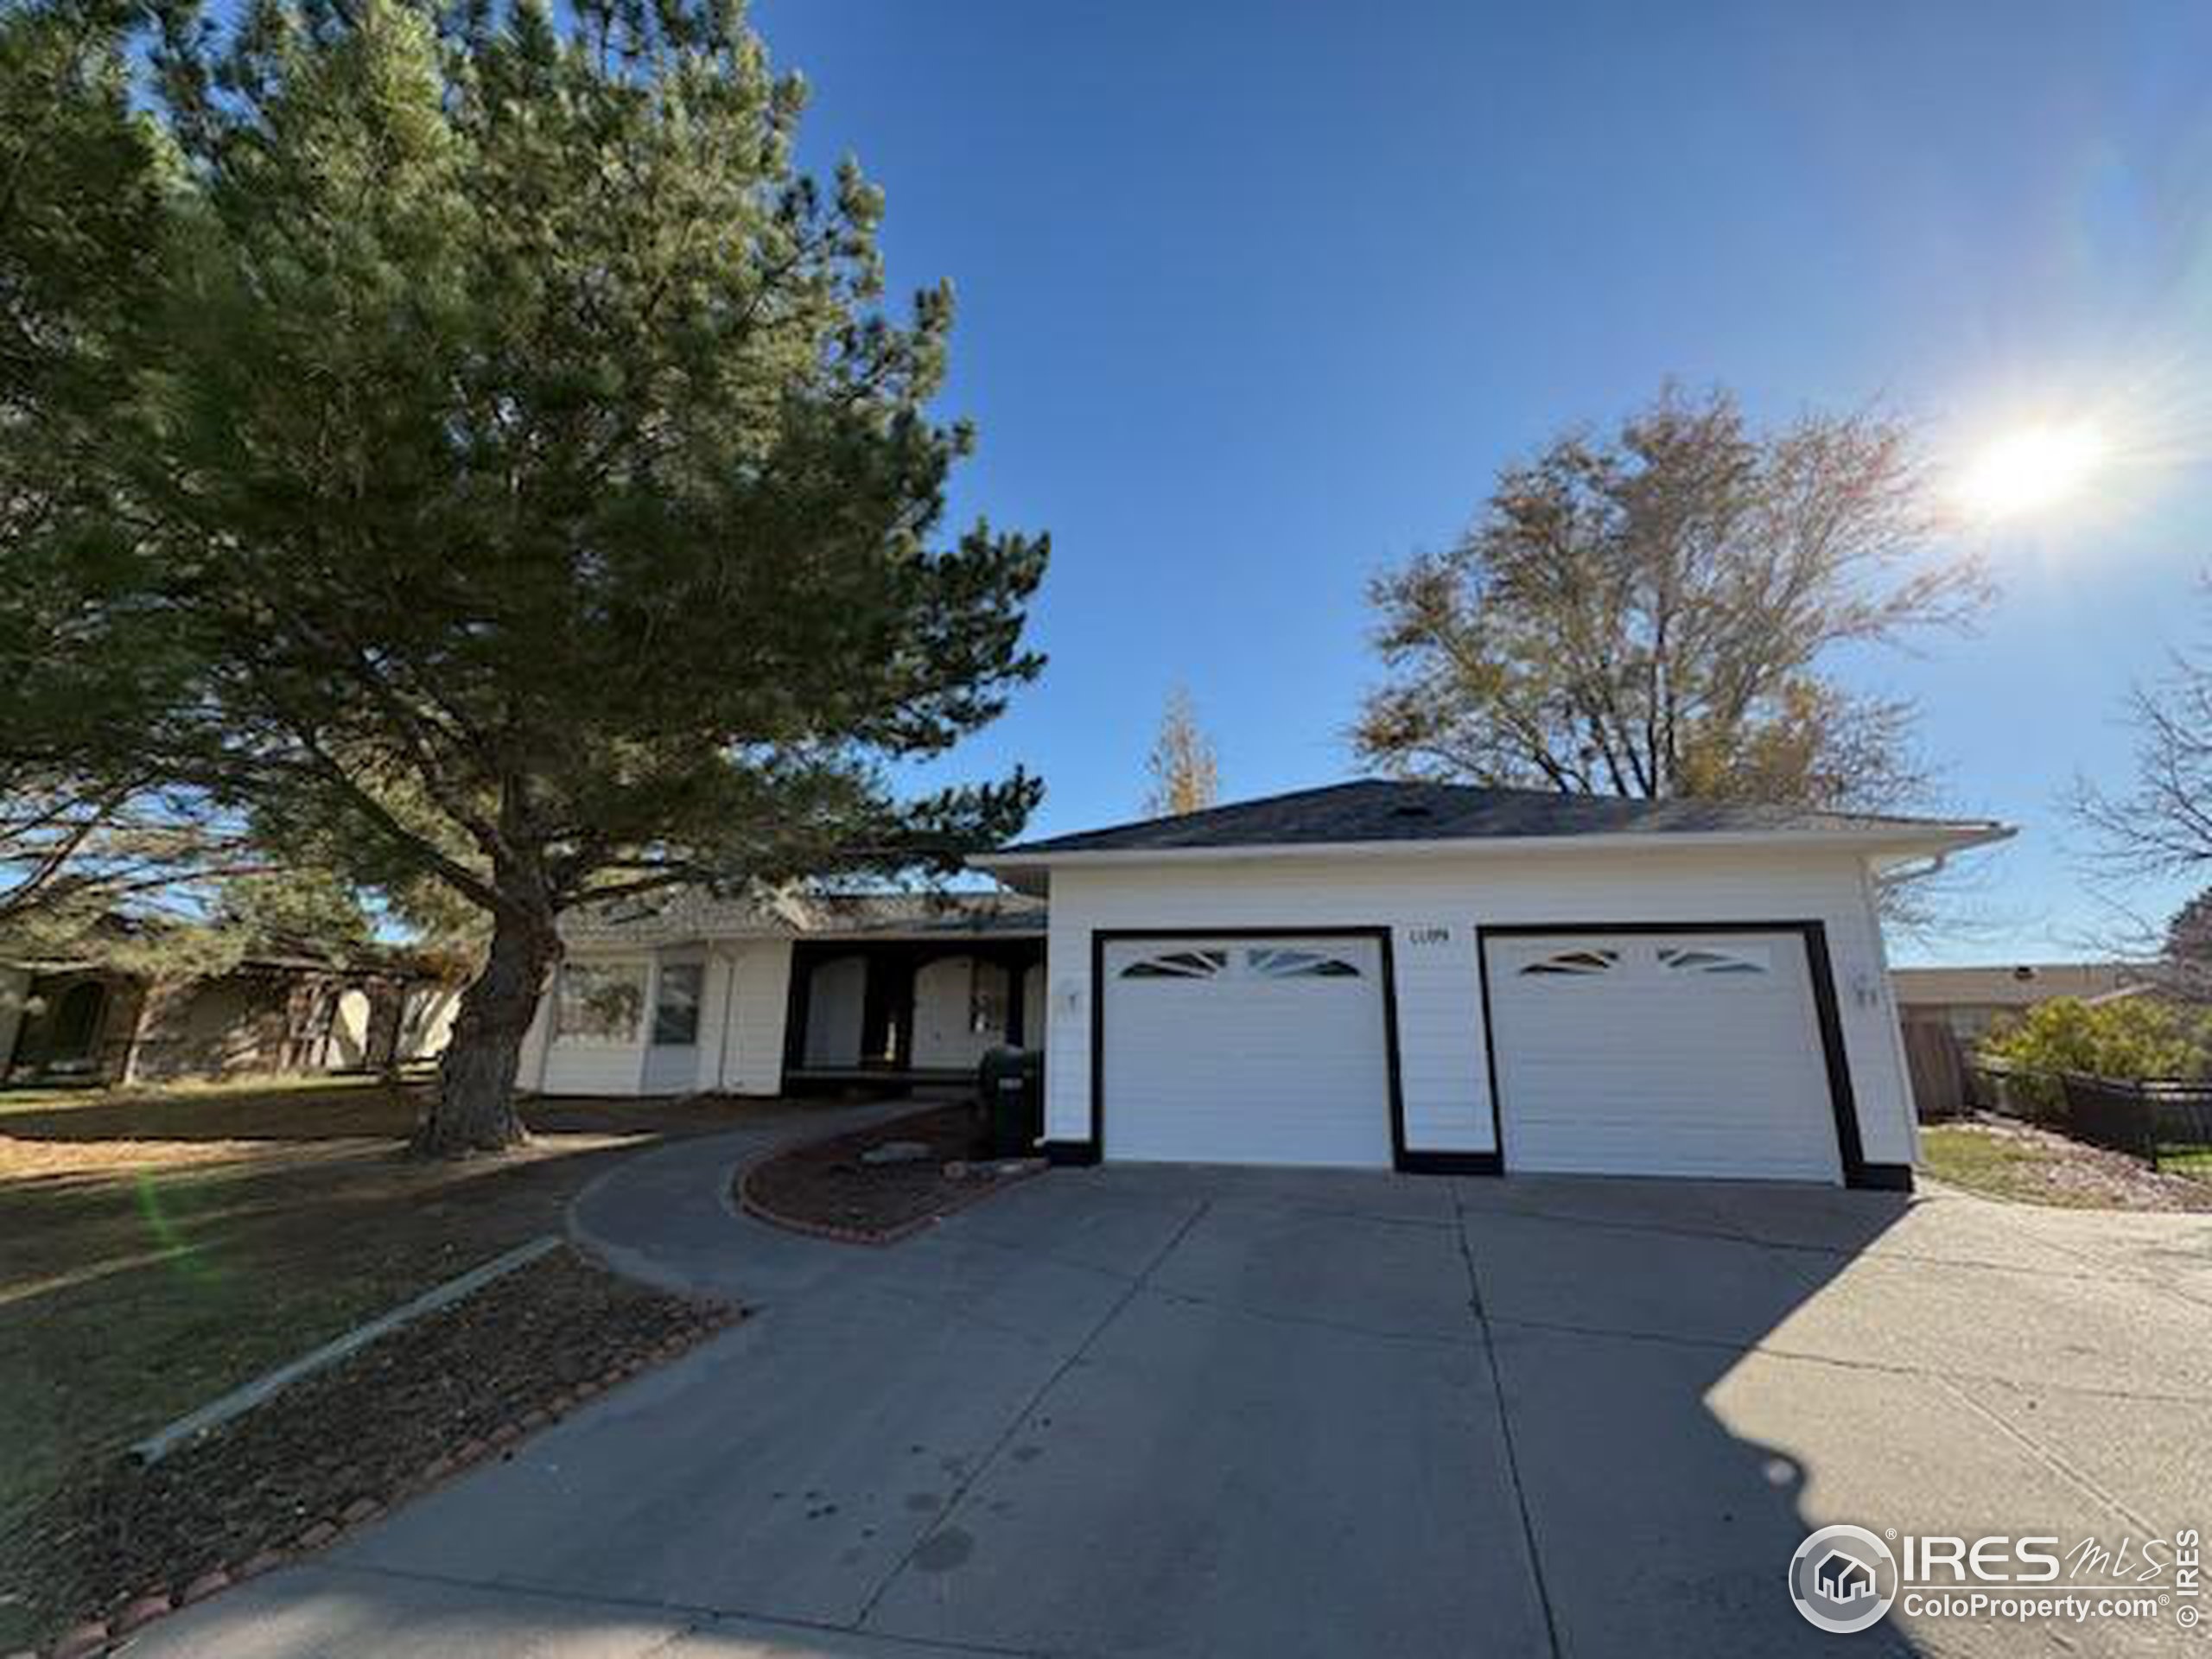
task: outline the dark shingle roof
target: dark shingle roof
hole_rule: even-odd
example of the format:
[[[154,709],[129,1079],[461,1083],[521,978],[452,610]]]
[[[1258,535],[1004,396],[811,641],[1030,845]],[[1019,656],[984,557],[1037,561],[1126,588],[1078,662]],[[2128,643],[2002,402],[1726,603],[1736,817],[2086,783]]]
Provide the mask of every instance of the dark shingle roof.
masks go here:
[[[1691,800],[1645,801],[1537,791],[1417,782],[1361,780],[1007,846],[989,861],[1061,853],[1173,850],[1243,847],[1634,834],[1698,834],[1899,829],[1996,829],[1991,825],[1816,811],[1800,808]]]

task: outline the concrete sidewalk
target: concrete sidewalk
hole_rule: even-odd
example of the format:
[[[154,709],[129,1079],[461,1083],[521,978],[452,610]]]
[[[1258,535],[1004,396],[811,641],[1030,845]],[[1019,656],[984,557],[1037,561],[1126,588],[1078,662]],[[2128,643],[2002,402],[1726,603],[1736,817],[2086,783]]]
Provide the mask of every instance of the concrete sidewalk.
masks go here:
[[[1492,1180],[1160,1167],[1052,1172],[888,1250],[804,1241],[732,1215],[721,1199],[735,1137],[646,1153],[579,1199],[578,1231],[633,1272],[747,1299],[756,1317],[339,1548],[156,1626],[132,1651],[161,1656],[804,1654],[1776,1654],[1840,1643],[1855,1653],[2181,1652],[2172,1624],[2044,1629],[1897,1620],[1854,1638],[1821,1637],[1796,1617],[1783,1584],[1789,1552],[1815,1524],[2148,1536],[2212,1521],[2212,1334],[2183,1263],[2212,1261],[2212,1226],[2190,1219],[2101,1249],[2094,1232],[1982,1201],[1664,1182]]]

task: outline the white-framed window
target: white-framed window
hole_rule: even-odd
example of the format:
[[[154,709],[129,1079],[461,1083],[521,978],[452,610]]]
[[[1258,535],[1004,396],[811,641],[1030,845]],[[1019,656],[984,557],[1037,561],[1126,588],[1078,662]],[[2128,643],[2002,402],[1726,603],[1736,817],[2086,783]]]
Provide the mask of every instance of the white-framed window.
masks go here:
[[[665,962],[660,964],[656,987],[652,1036],[654,1046],[692,1046],[698,1040],[705,964],[696,962]]]
[[[646,964],[642,962],[586,963],[570,962],[561,967],[556,1010],[555,1036],[557,1040],[613,1045],[635,1044],[639,1038],[645,998]]]

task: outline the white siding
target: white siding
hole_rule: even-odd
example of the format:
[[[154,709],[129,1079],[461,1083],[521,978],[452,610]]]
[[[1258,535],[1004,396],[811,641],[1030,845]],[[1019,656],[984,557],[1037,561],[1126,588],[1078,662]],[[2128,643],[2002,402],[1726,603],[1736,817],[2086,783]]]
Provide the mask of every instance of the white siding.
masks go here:
[[[707,951],[697,1045],[652,1046],[648,1042],[659,960],[699,962],[698,946],[652,951],[571,949],[570,962],[648,962],[646,1008],[637,1042],[625,1045],[548,1039],[551,997],[543,997],[525,1044],[520,1076],[525,1084],[550,1095],[639,1096],[709,1090],[769,1096],[780,1093],[791,950],[788,939],[726,941]]]
[[[1414,1151],[1495,1151],[1476,958],[1477,926],[1509,924],[1821,921],[1825,925],[1866,1159],[1877,1163],[1909,1163],[1914,1147],[1910,1101],[1877,927],[1860,860],[1850,853],[1695,849],[1469,856],[1361,855],[1058,869],[1052,872],[1048,953],[1047,1137],[1084,1141],[1090,1131],[1090,937],[1093,930],[1382,925],[1390,929],[1395,959],[1398,1042],[1407,1145]]]
[[[740,1095],[773,1096],[781,1092],[792,951],[789,939],[762,939],[723,947],[734,977],[735,1006],[723,1005],[715,1027],[721,1090]]]

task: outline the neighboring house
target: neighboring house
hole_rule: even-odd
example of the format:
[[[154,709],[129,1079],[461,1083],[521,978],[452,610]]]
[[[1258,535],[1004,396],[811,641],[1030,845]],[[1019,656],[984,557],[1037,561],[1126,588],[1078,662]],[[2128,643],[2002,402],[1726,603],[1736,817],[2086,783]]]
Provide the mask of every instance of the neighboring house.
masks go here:
[[[550,1095],[776,1094],[817,1090],[970,1082],[988,1048],[1034,1041],[1043,999],[1044,917],[1034,901],[997,893],[795,895],[762,905],[679,890],[574,914],[563,923],[565,951],[524,1046],[520,1085]]]
[[[687,896],[659,909],[579,922],[525,1053],[524,1083],[553,1092],[644,1092],[705,1087],[766,1094],[830,1082],[957,1077],[1001,1038],[1046,1049],[1046,1151],[1063,1162],[1116,1159],[1350,1166],[1480,1173],[1529,1171],[1745,1177],[1908,1186],[1915,1117],[1874,899],[1883,870],[2009,835],[2000,825],[1368,780],[1009,847],[974,862],[1030,903],[963,899],[934,913],[873,908],[765,910]]]
[[[268,1073],[371,1071],[435,1054],[451,1023],[448,1011],[440,1027],[436,1013],[454,994],[440,982],[397,957],[340,965],[315,957],[266,955],[250,957],[226,973],[160,984],[99,965],[60,962],[0,966],[0,1082],[10,1084],[129,1084]]]
[[[2094,1003],[2139,995],[2152,988],[2141,964],[2115,962],[2024,963],[2008,966],[1897,969],[1891,976],[1901,1017],[1909,1023],[1928,1021],[1947,1027],[1961,1043],[1971,1047],[2001,1019],[2019,1014],[2044,1001],[2067,997]]]

